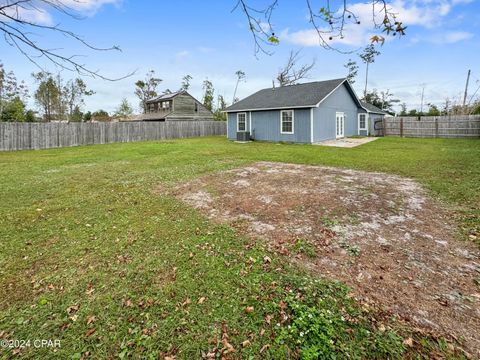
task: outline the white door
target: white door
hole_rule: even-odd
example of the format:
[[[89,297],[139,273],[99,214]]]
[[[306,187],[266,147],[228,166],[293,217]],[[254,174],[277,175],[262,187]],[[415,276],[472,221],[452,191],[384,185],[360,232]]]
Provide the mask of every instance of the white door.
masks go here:
[[[345,117],[344,113],[336,113],[336,138],[342,138],[344,137],[344,133]]]

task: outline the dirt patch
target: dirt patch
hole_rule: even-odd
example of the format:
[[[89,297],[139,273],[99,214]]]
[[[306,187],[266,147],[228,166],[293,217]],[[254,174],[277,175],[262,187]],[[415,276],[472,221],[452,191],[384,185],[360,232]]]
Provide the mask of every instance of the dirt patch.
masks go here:
[[[427,197],[422,187],[413,180],[392,175],[314,166],[261,162],[250,166],[203,177],[175,188],[174,195],[203,212],[215,221],[227,223],[255,239],[265,239],[271,250],[290,255],[292,259],[322,276],[343,281],[352,287],[354,296],[364,304],[386,310],[431,332],[455,339],[470,352],[480,356],[480,289],[476,283],[480,277],[480,254],[478,249],[455,239],[455,229],[449,213],[437,202]],[[302,251],[308,247],[314,251]]]

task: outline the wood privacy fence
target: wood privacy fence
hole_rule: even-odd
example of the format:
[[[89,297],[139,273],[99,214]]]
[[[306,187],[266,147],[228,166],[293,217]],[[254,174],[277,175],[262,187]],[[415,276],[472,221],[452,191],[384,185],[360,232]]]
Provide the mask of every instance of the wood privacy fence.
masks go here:
[[[168,121],[166,122],[127,122],[105,123],[0,123],[0,151],[5,151],[31,149],[40,149],[95,144],[102,144],[118,142],[127,142],[181,138],[217,135],[226,135],[226,122],[220,121]]]
[[[450,116],[433,116],[411,117],[386,117],[383,123],[384,135],[389,136],[414,137],[426,138],[430,137],[447,138],[476,138],[480,137],[480,115],[454,115]]]

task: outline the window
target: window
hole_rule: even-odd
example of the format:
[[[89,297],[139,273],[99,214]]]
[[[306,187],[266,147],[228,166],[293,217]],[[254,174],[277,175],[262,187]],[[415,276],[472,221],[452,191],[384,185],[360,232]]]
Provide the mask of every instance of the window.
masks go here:
[[[195,100],[194,111],[197,112],[198,112],[198,104]]]
[[[293,134],[294,132],[294,111],[292,110],[282,110],[280,114],[281,114],[281,133],[284,134]]]
[[[359,114],[359,130],[367,130],[367,121],[366,114]]]
[[[149,103],[148,109],[149,107],[149,112],[155,112],[155,104],[151,103],[150,105]]]
[[[162,108],[165,109],[169,109],[170,107],[170,102],[168,101],[164,101],[166,102],[162,102]]]
[[[242,132],[246,131],[246,113],[237,113],[237,130],[238,132]]]

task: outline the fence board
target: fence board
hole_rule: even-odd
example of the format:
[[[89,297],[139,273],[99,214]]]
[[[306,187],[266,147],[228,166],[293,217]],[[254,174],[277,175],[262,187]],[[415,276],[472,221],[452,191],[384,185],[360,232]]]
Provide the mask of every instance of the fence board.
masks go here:
[[[159,140],[202,136],[221,135],[226,135],[226,122],[216,121],[168,121],[166,122],[128,122],[104,123],[0,123],[0,151],[7,151],[31,149],[41,149],[96,144],[102,144],[118,142],[129,142],[151,140]]]
[[[412,137],[429,138],[433,137],[448,138],[476,138],[480,137],[480,115],[453,115],[451,116],[434,116],[412,117],[386,117],[384,123],[384,132],[385,136],[395,136]]]

